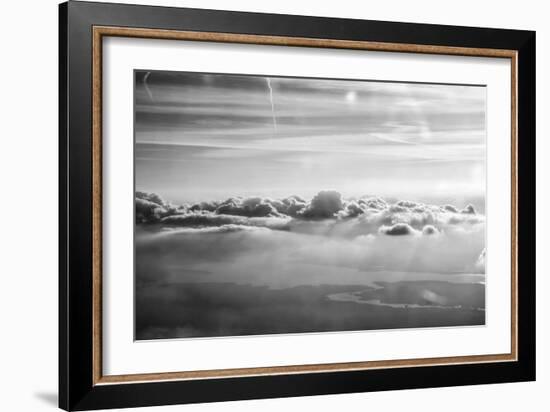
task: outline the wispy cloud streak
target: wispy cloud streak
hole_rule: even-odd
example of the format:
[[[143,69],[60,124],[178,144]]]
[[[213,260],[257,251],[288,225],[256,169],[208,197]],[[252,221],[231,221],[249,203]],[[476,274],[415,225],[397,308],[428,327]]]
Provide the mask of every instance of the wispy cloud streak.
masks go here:
[[[163,192],[180,199],[199,198],[206,194],[218,196],[238,192],[278,196],[289,190],[312,195],[314,191],[329,187],[353,195],[376,192],[385,195],[407,194],[420,199],[425,192],[457,197],[484,196],[485,163],[485,87],[463,86],[261,76],[137,71],[135,92],[136,182],[139,188]],[[152,153],[153,146],[166,148],[162,153]]]
[[[269,77],[267,77],[266,80],[269,91],[269,96],[271,107],[271,108],[273,123],[274,132],[276,133],[277,131],[277,123],[276,118],[274,101],[273,96],[273,89],[271,85],[271,81]]]

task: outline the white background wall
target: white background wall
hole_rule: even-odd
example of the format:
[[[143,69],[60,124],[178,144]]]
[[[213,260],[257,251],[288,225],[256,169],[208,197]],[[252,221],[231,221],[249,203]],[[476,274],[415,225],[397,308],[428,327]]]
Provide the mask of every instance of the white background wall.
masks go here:
[[[3,281],[0,287],[0,410],[37,412],[55,409],[57,401],[57,74],[57,0],[27,0],[4,3],[0,17],[1,48],[0,81],[0,245],[0,275]],[[525,29],[537,30],[537,187],[538,231],[537,236],[538,382],[527,383],[298,398],[168,407],[147,410],[186,411],[247,411],[314,410],[321,411],[354,409],[423,411],[509,411],[527,409],[531,411],[548,410],[549,400],[546,392],[550,387],[550,357],[548,352],[550,333],[550,303],[544,299],[549,287],[549,246],[545,234],[550,232],[550,224],[542,215],[549,199],[545,178],[550,172],[550,153],[548,112],[550,108],[549,66],[550,32],[546,2],[538,0],[508,1],[463,0],[458,2],[430,0],[359,1],[283,0],[264,2],[249,0],[159,1],[149,0],[150,4],[353,18]]]

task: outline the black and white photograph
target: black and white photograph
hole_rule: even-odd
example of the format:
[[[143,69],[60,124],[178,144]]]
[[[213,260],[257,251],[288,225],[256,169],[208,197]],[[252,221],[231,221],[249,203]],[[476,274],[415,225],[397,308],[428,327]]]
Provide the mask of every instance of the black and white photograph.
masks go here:
[[[135,332],[136,340],[372,330],[485,325],[485,86],[460,85],[136,70],[135,81]]]
[[[544,2],[529,0],[496,6],[491,2],[413,2],[201,0],[33,0],[5,3],[3,10],[2,121],[2,295],[0,299],[3,332],[0,412],[92,411],[269,412],[300,411],[513,412],[545,410],[550,386],[550,252],[549,190],[550,160],[550,26]]]

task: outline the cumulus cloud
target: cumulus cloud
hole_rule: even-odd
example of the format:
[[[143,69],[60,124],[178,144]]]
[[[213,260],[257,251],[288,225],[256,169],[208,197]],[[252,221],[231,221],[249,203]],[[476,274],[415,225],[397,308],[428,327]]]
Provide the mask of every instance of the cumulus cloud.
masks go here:
[[[454,213],[458,213],[458,209],[455,206],[451,205],[445,205],[441,208],[445,211],[451,212]]]
[[[220,204],[215,211],[218,214],[225,214],[239,216],[255,217],[280,216],[279,212],[276,209],[269,201],[259,197],[253,197],[244,199],[236,198],[231,198]]]
[[[136,192],[135,201],[136,223],[158,223],[163,218],[170,215],[185,212],[185,207],[173,205],[164,201],[158,194],[143,192]]]
[[[164,206],[165,204],[164,200],[157,194],[153,193],[149,193],[140,191],[136,191],[136,199],[141,199],[155,204],[159,206]]]
[[[468,204],[465,208],[461,210],[461,213],[466,214],[474,214],[475,216],[476,212],[474,206],[470,204]]]
[[[136,223],[141,224],[157,224],[173,227],[206,228],[233,225],[261,227],[319,236],[335,236],[351,238],[369,235],[386,235],[391,236],[420,235],[429,236],[460,231],[478,231],[484,229],[485,216],[476,213],[475,208],[470,203],[461,209],[449,204],[441,206],[406,200],[399,200],[391,203],[377,197],[368,197],[357,199],[344,199],[339,192],[331,190],[321,191],[310,200],[294,195],[281,199],[275,199],[257,196],[249,197],[232,197],[225,200],[203,201],[189,206],[183,205],[179,206],[170,204],[154,193],[136,192]]]
[[[160,205],[154,202],[145,199],[137,198],[135,200],[136,222],[139,223],[151,222],[155,221],[156,222],[160,220],[162,216],[165,212],[165,209]]]
[[[358,200],[359,205],[364,205],[364,208],[367,209],[381,210],[385,209],[389,206],[388,205],[386,201],[380,198],[374,197],[368,197],[370,198],[363,199],[363,198]]]
[[[366,208],[365,208],[364,204],[358,202],[352,201],[346,203],[344,210],[341,210],[338,214],[339,217],[344,218],[353,218],[365,213]]]
[[[343,209],[343,201],[340,193],[332,190],[322,191],[315,195],[307,207],[298,214],[303,218],[320,219],[334,218],[335,214]]]
[[[422,232],[423,235],[435,235],[439,233],[438,229],[432,225],[427,225],[423,227]]]
[[[410,201],[405,200],[401,200],[397,202],[396,201],[396,205],[403,208],[408,209],[415,209],[423,206],[422,204]]]
[[[300,197],[295,195],[286,198],[281,201],[271,201],[273,206],[281,213],[288,215],[288,216],[297,217],[303,209],[305,209],[307,205],[307,201]]]
[[[419,232],[409,225],[405,223],[398,223],[391,226],[380,226],[379,232],[386,235],[396,236],[407,235],[415,235]]]
[[[208,201],[204,201],[192,205],[189,209],[191,211],[206,211],[213,212],[218,208],[219,204],[219,202],[214,201],[206,202]]]

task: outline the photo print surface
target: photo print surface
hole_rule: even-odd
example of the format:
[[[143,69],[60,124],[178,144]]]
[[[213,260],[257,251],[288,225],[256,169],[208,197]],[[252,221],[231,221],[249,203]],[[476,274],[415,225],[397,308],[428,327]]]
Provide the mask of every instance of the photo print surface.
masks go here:
[[[140,340],[421,328],[485,325],[485,295],[486,87],[478,85],[454,85],[354,80],[134,70],[135,144],[135,339]]]

